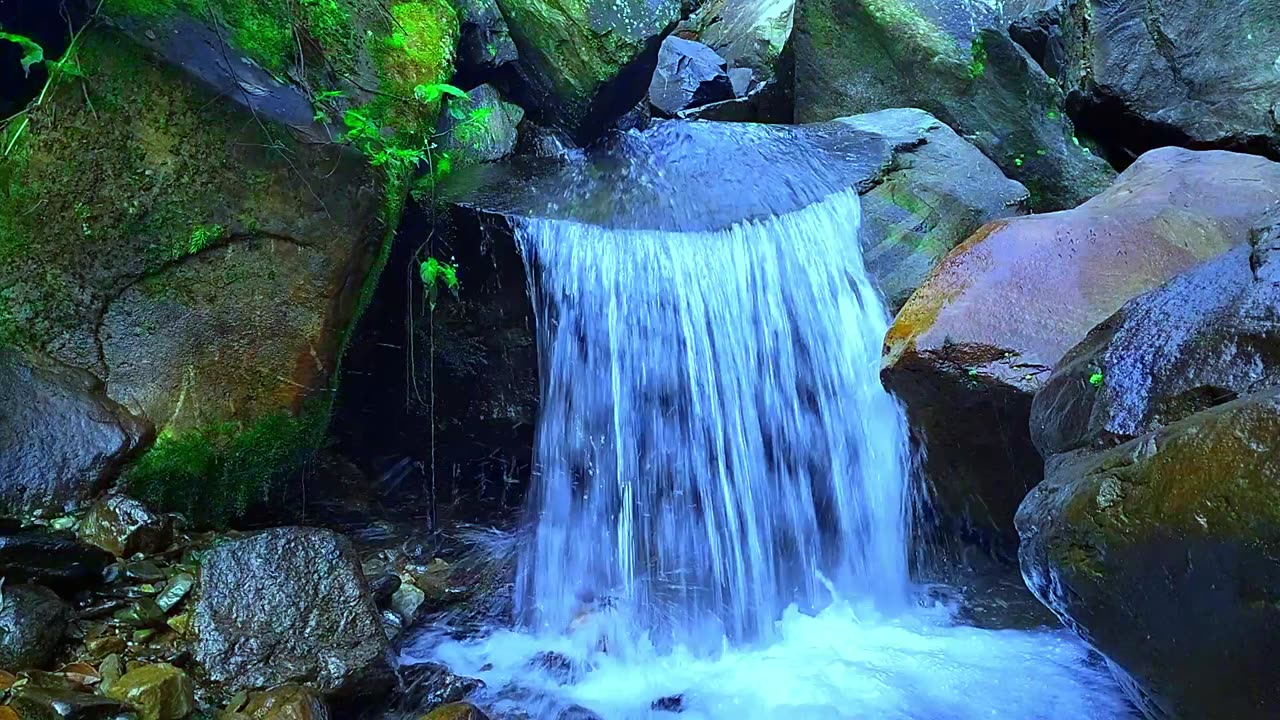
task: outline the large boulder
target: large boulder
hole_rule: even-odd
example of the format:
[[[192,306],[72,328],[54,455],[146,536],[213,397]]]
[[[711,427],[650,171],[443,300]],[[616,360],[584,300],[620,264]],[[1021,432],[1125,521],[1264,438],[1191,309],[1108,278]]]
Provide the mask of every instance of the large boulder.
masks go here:
[[[1262,720],[1280,713],[1280,583],[1280,415],[1280,390],[1270,389],[1196,414],[1103,452],[1069,452],[1050,461],[1045,481],[1028,496],[1016,516],[1022,543],[1019,554],[1027,586],[1068,625],[1105,655],[1130,695],[1151,718],[1232,718]]]
[[[456,4],[460,21],[457,78],[466,87],[487,82],[495,71],[518,60],[518,51],[496,0],[459,0]]]
[[[1099,126],[1099,141],[1112,147],[1120,157],[1165,143],[1259,152],[1280,158],[1280,72],[1275,65],[1280,53],[1280,3],[1243,0],[1175,0],[1151,4],[1141,0],[1045,0],[1030,3],[1027,12],[1014,20],[1013,33],[1072,94],[1073,113]]]
[[[725,59],[735,80],[735,94],[741,99],[734,102],[745,119],[778,122],[792,122],[794,118],[793,98],[794,90],[794,54],[792,50],[792,37],[796,12],[796,0],[707,0],[676,31],[678,35],[704,43]]]
[[[0,173],[0,343],[35,349],[102,379],[107,397],[156,425],[165,466],[148,474],[140,489],[178,509],[200,513],[247,494],[233,488],[260,485],[315,445],[322,437],[333,376],[362,297],[372,286],[383,247],[397,223],[408,176],[403,168],[393,178],[383,160],[432,136],[440,103],[411,101],[417,88],[448,80],[457,18],[443,0],[369,4],[337,0],[324,3],[279,3],[252,11],[186,13],[187,3],[104,3],[103,15],[76,44],[76,81],[53,83],[43,102],[31,108]],[[343,132],[353,125],[359,140],[343,142]]]
[[[25,354],[0,348],[0,505],[9,514],[25,514],[41,511],[64,513],[82,507],[113,480],[124,464],[153,438],[151,425],[106,396],[102,383],[94,375],[33,354]]]
[[[590,141],[642,99],[655,66],[660,42],[680,18],[680,0],[615,0],[608,2],[582,2],[578,0],[497,0],[520,54],[519,65],[529,93],[525,107],[538,110],[540,120],[565,127],[580,143]]]
[[[989,159],[941,122],[921,110],[897,109],[866,114],[839,120],[865,131],[894,140],[894,156],[879,181],[862,194],[863,219],[862,242],[866,266],[876,281],[892,313],[897,311],[950,251],[988,222],[1020,214],[1028,195],[1024,186],[1005,177]]]
[[[441,132],[446,134],[441,144],[453,165],[495,161],[507,156],[515,150],[518,138],[518,128],[526,113],[519,106],[506,102],[492,85],[484,84],[469,91],[466,98],[450,98],[447,112],[441,122]]]
[[[1187,269],[1247,242],[1250,233],[1280,202],[1280,165],[1257,157],[1217,151],[1197,152],[1171,148],[1148,153],[1129,169],[1111,189],[1075,210],[991,223],[953,251],[905,305],[887,334],[883,379],[902,401],[927,450],[926,470],[934,485],[936,508],[944,519],[1008,549],[1016,542],[1012,520],[1019,501],[1042,477],[1043,463],[1028,434],[1032,398],[1050,376],[1063,354],[1132,297],[1154,288]]]
[[[727,62],[706,45],[674,36],[669,36],[663,41],[658,58],[658,64],[649,88],[649,99],[654,108],[669,117],[674,116],[683,110],[734,98],[734,89],[727,71]]]
[[[327,693],[350,695],[373,694],[385,688],[391,679],[387,658],[387,642],[381,621],[351,542],[332,531],[284,526],[215,546],[206,553],[201,566],[199,595],[191,622],[195,638],[193,654],[211,680],[234,692],[266,688],[289,682],[305,683]]]
[[[1280,224],[1254,231],[1250,243],[1176,277],[1165,285],[1133,300],[1099,326],[1061,359],[1054,374],[1036,395],[1032,407],[1032,439],[1044,457],[1084,448],[1096,448],[1122,443],[1200,411],[1259,390],[1280,385]]]
[[[1033,206],[1040,211],[1074,207],[1106,188],[1115,175],[1108,165],[1080,144],[1065,110],[1066,94],[1022,48],[1009,37],[1000,3],[923,0],[810,0],[799,7],[796,32],[796,120],[807,123],[908,104],[929,111],[979,148],[1009,176],[1023,183],[1031,192]]]
[[[15,673],[20,671],[45,668],[53,659],[60,646],[68,623],[69,609],[55,593],[39,585],[5,584],[0,590],[0,669]]]

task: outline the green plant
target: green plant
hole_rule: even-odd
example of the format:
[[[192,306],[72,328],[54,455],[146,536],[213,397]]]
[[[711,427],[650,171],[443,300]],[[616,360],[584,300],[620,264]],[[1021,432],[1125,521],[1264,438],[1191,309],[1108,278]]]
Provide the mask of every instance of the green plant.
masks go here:
[[[27,36],[0,31],[0,40],[18,44],[22,49],[23,55],[20,61],[26,75],[29,76],[31,67],[45,61],[43,47]]]
[[[1089,379],[1089,383],[1094,386],[1097,387],[1102,385],[1104,381],[1104,375],[1100,372],[1095,372],[1090,375]]]
[[[460,285],[457,274],[456,264],[440,262],[436,257],[430,257],[419,264],[419,276],[426,290],[429,305],[433,311],[437,304],[439,288],[442,285],[457,298]]]

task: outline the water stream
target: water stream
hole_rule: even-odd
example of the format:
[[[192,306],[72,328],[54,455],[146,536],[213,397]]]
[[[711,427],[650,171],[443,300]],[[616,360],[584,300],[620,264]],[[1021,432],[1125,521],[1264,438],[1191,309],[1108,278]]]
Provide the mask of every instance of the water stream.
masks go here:
[[[430,631],[404,653],[405,661],[436,660],[487,682],[477,701],[500,717],[616,719],[673,716],[696,719],[895,718],[919,720],[1125,718],[1132,713],[1113,681],[1085,647],[1064,630],[998,631],[964,627],[947,605],[927,600],[912,580],[912,522],[918,500],[903,411],[878,381],[880,350],[889,317],[860,260],[858,195],[846,190],[795,212],[718,231],[688,232],[609,228],[563,220],[521,219],[515,229],[537,315],[543,382],[535,471],[526,517],[531,533],[519,549],[514,628],[494,628],[482,637],[458,640]]]

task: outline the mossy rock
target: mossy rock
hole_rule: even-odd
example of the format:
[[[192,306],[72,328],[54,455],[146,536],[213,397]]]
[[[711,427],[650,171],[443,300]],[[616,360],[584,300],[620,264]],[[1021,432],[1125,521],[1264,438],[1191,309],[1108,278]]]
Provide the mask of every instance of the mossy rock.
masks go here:
[[[353,321],[372,293],[402,209],[412,162],[388,163],[386,157],[422,146],[433,133],[440,103],[417,90],[450,77],[457,16],[442,0],[394,3],[384,10],[339,0],[238,6],[231,2],[112,0],[77,42],[68,64],[76,72],[56,83],[45,100],[8,128],[3,145],[12,148],[0,168],[0,343],[40,351],[103,380],[108,397],[155,424],[160,433],[159,458],[145,459],[129,476],[165,509],[206,510],[224,518],[244,509],[246,496],[260,497],[268,479],[296,466],[323,437],[333,385]],[[351,110],[372,122],[375,142],[345,143],[335,126]],[[326,35],[315,18],[321,7],[341,10],[351,27]],[[286,51],[271,42],[264,16],[289,31],[295,47]]]
[[[796,35],[796,119],[805,123],[892,107],[915,106],[930,112],[979,148],[1007,174],[1030,189],[1034,210],[1053,210],[1073,207],[1104,190],[1115,176],[1110,167],[1077,141],[1072,123],[1065,113],[1065,93],[1003,29],[1000,15],[985,3],[934,3],[921,0],[810,0],[799,7]]]
[[[1272,389],[1200,413],[1107,451],[1069,453],[1049,462],[1046,479],[1023,503],[1017,518],[1023,574],[1031,590],[1070,627],[1108,657],[1135,701],[1153,717],[1184,718],[1223,717],[1250,719],[1272,718],[1280,704],[1280,671],[1275,662],[1280,626],[1280,483],[1280,390]]]
[[[641,100],[649,84],[662,37],[673,28],[680,15],[680,0],[497,0],[520,54],[520,62],[530,86],[531,100],[546,121],[562,125],[582,141],[588,141]]]

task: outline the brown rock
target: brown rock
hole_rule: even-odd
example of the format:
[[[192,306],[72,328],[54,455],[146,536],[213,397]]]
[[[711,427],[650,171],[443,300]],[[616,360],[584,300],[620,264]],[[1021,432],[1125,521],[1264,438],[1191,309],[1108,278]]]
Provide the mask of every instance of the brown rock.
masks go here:
[[[121,495],[113,495],[98,500],[91,508],[80,525],[79,536],[84,541],[108,551],[119,557],[129,557],[137,553],[153,553],[165,548],[173,540],[173,528],[171,518],[153,513],[137,500]]]
[[[126,673],[107,690],[108,697],[137,707],[142,720],[179,720],[190,714],[195,708],[194,691],[189,677],[180,669],[172,665],[161,663],[136,667]]]
[[[421,720],[489,720],[488,716],[475,706],[468,703],[452,703],[438,708],[424,716]]]
[[[290,684],[281,686],[265,692],[250,694],[247,703],[239,712],[245,716],[258,720],[328,720],[329,716],[328,708],[322,698],[312,689],[302,686]]]
[[[1161,284],[1181,272],[1247,241],[1249,232],[1280,203],[1280,164],[1256,157],[1223,152],[1194,152],[1168,147],[1145,155],[1109,190],[1074,210],[995,222],[987,226],[951,253],[902,309],[886,339],[884,382],[905,404],[913,425],[923,436],[928,455],[926,470],[934,486],[938,510],[946,520],[1006,548],[1017,542],[1012,520],[1020,500],[1043,476],[1043,464],[1031,441],[1028,428],[1031,400],[1065,352],[1130,299]]]

